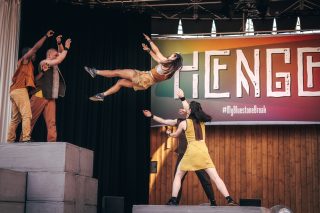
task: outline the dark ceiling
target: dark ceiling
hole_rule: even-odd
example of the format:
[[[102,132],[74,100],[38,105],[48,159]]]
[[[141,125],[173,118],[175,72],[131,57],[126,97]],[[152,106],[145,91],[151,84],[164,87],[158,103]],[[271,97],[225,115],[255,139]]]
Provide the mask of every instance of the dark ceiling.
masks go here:
[[[221,19],[232,18],[234,19],[246,17],[251,18],[263,18],[285,16],[291,16],[320,15],[320,0],[210,0],[161,0],[163,1],[155,0],[59,0],[79,5],[87,5],[91,7],[97,7],[116,8],[125,11],[134,11],[142,13],[149,13],[155,18],[176,19],[180,18],[187,19]]]
[[[124,12],[147,14],[152,16],[152,33],[157,34],[176,34],[179,20],[182,19],[183,33],[186,34],[211,33],[212,19],[215,23],[217,33],[238,32],[244,32],[245,20],[250,17],[253,21],[255,32],[272,31],[273,18],[276,18],[277,26],[277,31],[294,31],[297,21],[297,17],[300,17],[301,25],[301,30],[311,30],[320,29],[320,19],[320,0],[210,0],[139,0],[54,0],[60,2],[92,8],[105,8],[117,10]]]

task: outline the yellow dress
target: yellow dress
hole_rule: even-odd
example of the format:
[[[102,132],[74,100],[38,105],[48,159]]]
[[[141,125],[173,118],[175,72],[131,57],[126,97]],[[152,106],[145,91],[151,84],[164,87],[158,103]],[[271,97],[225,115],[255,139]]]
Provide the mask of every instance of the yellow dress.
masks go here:
[[[180,165],[180,169],[183,171],[194,171],[209,168],[213,168],[215,167],[212,161],[210,156],[204,139],[205,137],[205,126],[203,122],[200,123],[203,139],[197,141],[195,135],[195,131],[193,122],[190,118],[185,121],[187,122],[187,126],[185,132],[185,133],[187,140],[187,148],[185,153],[181,161]]]

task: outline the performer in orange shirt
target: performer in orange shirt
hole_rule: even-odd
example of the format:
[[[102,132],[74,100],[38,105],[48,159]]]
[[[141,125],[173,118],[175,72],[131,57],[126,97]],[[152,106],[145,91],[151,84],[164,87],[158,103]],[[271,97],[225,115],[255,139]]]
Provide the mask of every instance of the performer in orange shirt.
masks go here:
[[[36,55],[37,50],[41,47],[47,38],[52,37],[54,33],[51,29],[47,34],[40,39],[32,48],[23,48],[22,53],[22,57],[18,61],[17,65],[17,69],[12,79],[12,83],[10,87],[10,97],[12,104],[12,112],[7,139],[8,142],[14,142],[16,138],[16,128],[22,120],[22,141],[26,142],[30,141],[31,137],[31,120],[32,116],[29,97],[28,90],[29,89],[35,88],[34,75],[34,67],[32,62],[35,61]]]

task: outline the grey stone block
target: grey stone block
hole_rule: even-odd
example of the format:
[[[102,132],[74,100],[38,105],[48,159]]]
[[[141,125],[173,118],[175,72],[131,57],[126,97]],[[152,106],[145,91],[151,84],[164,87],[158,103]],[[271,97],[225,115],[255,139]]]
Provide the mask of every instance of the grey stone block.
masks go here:
[[[93,178],[82,176],[76,175],[76,186],[77,184],[76,191],[76,201],[75,205],[76,211],[78,213],[85,213],[87,212],[83,210],[86,208],[90,209],[97,205],[98,182],[98,180]],[[84,206],[89,206],[87,207]]]
[[[80,170],[79,174],[83,176],[92,177],[93,175],[93,168],[94,156],[94,152],[91,150],[83,148],[80,147]]]
[[[151,213],[149,212],[156,213],[187,213],[185,212],[192,213],[269,213],[269,210],[265,208],[261,207],[251,207],[229,206],[219,206],[215,207],[205,206],[177,206],[155,205],[135,205],[134,204],[132,213]]]
[[[29,172],[28,174],[27,201],[64,201],[75,202],[75,196],[77,185],[76,187],[76,182],[75,175],[71,173],[63,172]]]
[[[85,205],[84,208],[84,213],[96,213],[97,211],[97,206]]]
[[[76,213],[75,210],[74,203],[66,202],[52,202],[46,201],[48,202],[42,201],[27,201],[26,206],[26,213]]]
[[[25,202],[26,185],[26,181],[27,173],[23,172],[14,171],[6,169],[0,169],[0,201],[21,202]]]
[[[0,212],[3,213],[24,213],[25,203],[11,202],[0,202]]]
[[[11,143],[13,144],[4,143],[0,144],[0,168],[4,168],[21,171],[43,171],[70,172],[78,174],[80,169],[79,162],[79,147],[68,143],[62,142],[56,142],[52,143],[48,142],[37,142],[35,143]]]
[[[85,185],[85,190],[84,203],[90,205],[97,205],[98,187],[98,180],[93,178],[87,178],[86,177],[84,187]]]

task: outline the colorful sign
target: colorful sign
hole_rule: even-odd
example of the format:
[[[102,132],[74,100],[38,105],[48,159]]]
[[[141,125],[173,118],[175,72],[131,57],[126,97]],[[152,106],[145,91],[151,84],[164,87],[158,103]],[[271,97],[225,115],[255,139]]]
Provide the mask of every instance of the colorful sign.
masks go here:
[[[152,113],[168,119],[180,117],[177,111],[182,106],[176,95],[176,91],[179,87],[183,89],[188,100],[194,100],[200,102],[207,113],[213,117],[211,124],[305,124],[320,123],[320,34],[297,34],[293,35],[279,35],[244,37],[226,37],[191,39],[176,39],[154,40],[164,55],[169,55],[174,52],[180,52],[184,60],[184,67],[169,80],[157,84],[152,87]]]

